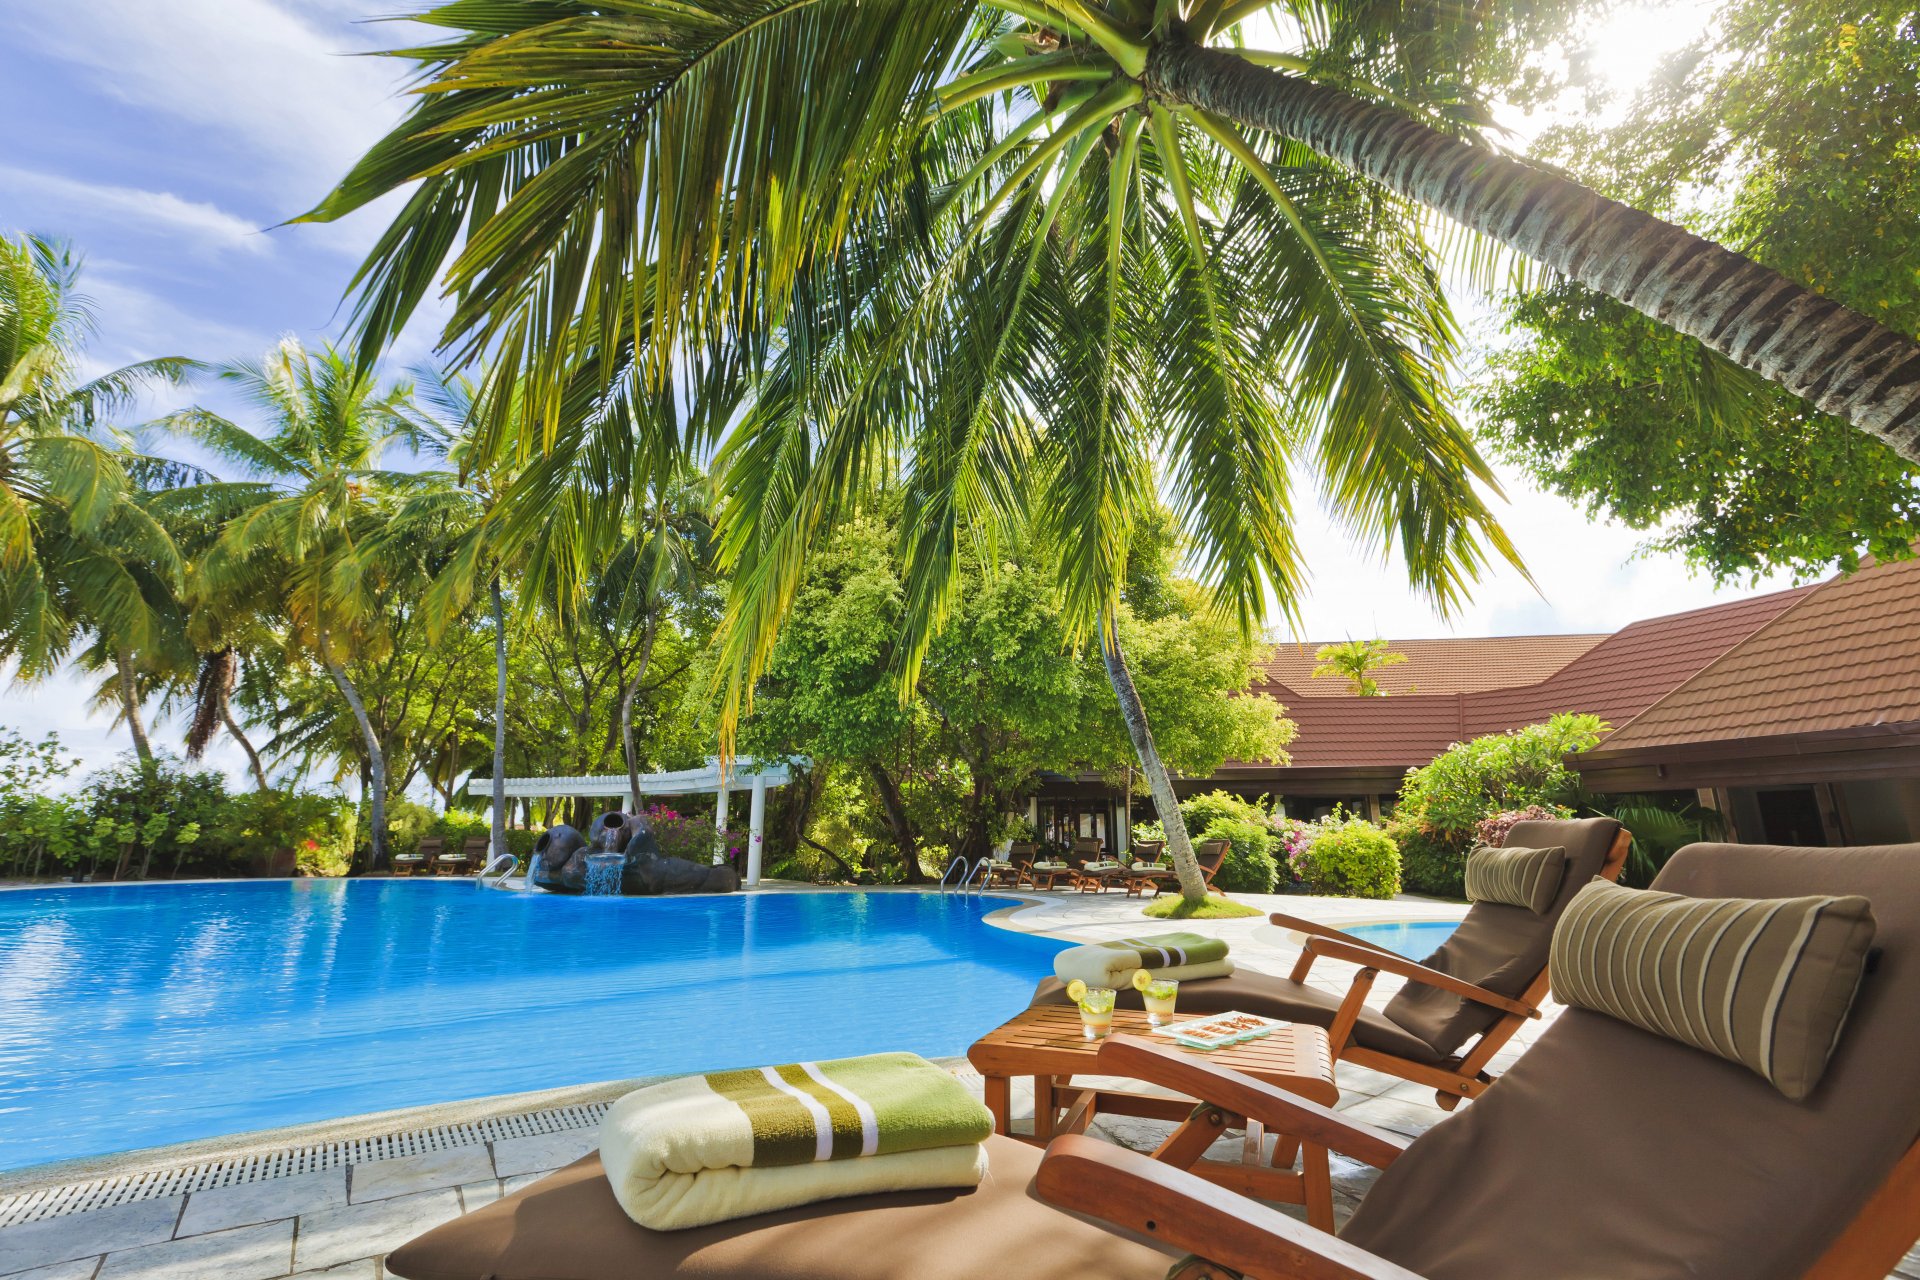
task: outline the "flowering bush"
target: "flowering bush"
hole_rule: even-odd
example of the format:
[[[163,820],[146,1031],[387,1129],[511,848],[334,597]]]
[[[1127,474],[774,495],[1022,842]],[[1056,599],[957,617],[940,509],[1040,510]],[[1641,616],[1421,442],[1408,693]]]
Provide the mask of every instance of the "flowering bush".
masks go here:
[[[705,865],[713,861],[717,851],[737,870],[743,862],[750,837],[748,833],[733,829],[717,830],[707,818],[686,816],[666,806],[657,804],[648,807],[644,814],[652,830],[660,853]]]
[[[1519,809],[1503,810],[1481,820],[1475,826],[1476,843],[1493,846],[1500,846],[1511,828],[1519,822],[1567,819],[1572,816],[1572,811],[1564,807],[1535,804]]]
[[[1391,897],[1400,890],[1400,859],[1396,841],[1377,825],[1365,819],[1336,812],[1316,824],[1299,824],[1301,847],[1287,858],[1295,877],[1313,894],[1382,899]]]

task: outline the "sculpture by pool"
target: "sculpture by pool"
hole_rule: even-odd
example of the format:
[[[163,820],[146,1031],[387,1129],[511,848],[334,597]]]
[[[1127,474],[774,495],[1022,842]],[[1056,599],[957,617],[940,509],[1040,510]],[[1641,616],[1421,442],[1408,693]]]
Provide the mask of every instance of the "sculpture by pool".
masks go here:
[[[739,887],[738,876],[731,867],[706,865],[660,853],[655,837],[644,816],[614,811],[597,816],[585,835],[567,824],[555,825],[536,840],[529,879],[539,888],[562,893],[617,893],[644,896],[671,894],[732,892]],[[622,855],[615,889],[613,853]]]

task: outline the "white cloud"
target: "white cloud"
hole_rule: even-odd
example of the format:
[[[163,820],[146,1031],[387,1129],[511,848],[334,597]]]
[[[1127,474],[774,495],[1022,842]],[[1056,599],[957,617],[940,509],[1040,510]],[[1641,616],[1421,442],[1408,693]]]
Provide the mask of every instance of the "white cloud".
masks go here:
[[[254,254],[271,253],[271,243],[257,226],[210,203],[185,199],[172,193],[88,181],[8,166],[0,166],[0,180],[10,184],[16,201],[24,197],[29,209],[37,196],[40,203],[58,212],[64,225],[104,221],[125,232],[164,234],[214,251],[233,250]]]

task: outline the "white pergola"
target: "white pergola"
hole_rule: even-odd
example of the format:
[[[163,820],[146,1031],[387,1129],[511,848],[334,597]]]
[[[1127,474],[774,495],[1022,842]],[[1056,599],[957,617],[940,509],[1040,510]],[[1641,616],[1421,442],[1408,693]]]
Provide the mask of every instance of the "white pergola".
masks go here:
[[[723,768],[717,757],[698,768],[640,775],[640,793],[653,797],[714,792],[716,799],[716,829],[726,828],[730,794],[735,791],[751,792],[749,834],[744,883],[755,886],[761,875],[766,789],[791,782],[791,766],[786,762],[764,762],[740,756]],[[566,777],[509,777],[504,780],[505,795],[511,798],[604,797],[627,799],[631,788],[626,774]],[[470,796],[491,798],[493,781],[491,776],[473,775],[464,788]]]

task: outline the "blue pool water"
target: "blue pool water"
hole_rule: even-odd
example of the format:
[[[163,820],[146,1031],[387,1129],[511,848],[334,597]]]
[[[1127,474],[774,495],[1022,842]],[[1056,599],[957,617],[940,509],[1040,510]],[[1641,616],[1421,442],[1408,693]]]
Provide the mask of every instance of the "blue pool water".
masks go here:
[[[1415,960],[1424,960],[1452,935],[1458,927],[1458,921],[1407,921],[1347,926],[1345,932]]]
[[[770,894],[671,900],[571,897],[480,891],[468,882],[291,880],[188,885],[118,886],[0,892],[0,1169],[394,1108],[611,1079],[897,1049],[952,1056],[1023,1007],[1062,943],[997,930],[980,917],[1004,902],[926,893]]]

